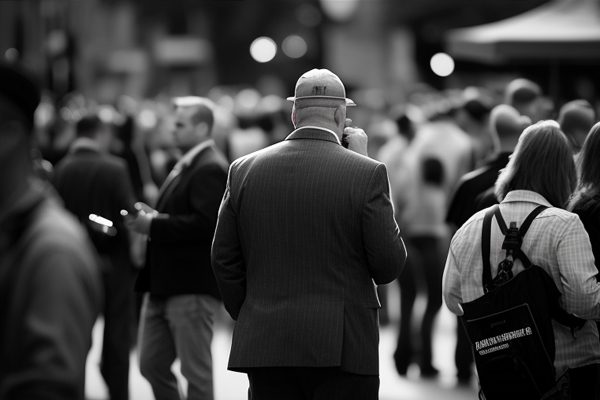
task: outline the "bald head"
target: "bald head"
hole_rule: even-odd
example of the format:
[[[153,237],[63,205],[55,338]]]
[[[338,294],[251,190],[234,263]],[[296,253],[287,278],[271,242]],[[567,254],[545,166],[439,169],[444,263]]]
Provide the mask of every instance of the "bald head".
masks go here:
[[[580,151],[586,136],[594,124],[595,120],[595,111],[589,102],[585,100],[573,100],[562,106],[559,112],[558,122],[562,130],[568,138],[574,153],[578,153]]]
[[[295,127],[298,128],[305,126],[316,126],[326,128],[335,132],[340,138],[343,132],[346,115],[346,106],[340,102],[336,107],[328,106],[327,107],[317,106],[304,107],[298,108],[295,105],[292,110],[292,121]]]
[[[505,103],[515,108],[520,114],[528,116],[534,122],[538,121],[541,117],[543,105],[542,90],[538,84],[530,80],[522,78],[516,78],[507,85],[505,92]]]
[[[492,133],[496,135],[500,143],[501,151],[512,151],[516,145],[519,137],[525,128],[531,124],[531,120],[527,116],[523,116],[512,106],[506,104],[502,104],[493,108],[490,114],[490,125]]]

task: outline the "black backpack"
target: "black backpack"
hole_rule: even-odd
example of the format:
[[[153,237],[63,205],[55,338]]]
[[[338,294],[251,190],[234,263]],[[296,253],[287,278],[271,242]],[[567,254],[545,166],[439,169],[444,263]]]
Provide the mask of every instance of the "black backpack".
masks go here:
[[[481,388],[480,397],[487,400],[504,399],[516,400],[521,399],[533,400],[550,398],[558,392],[556,383],[554,366],[555,346],[552,319],[574,330],[581,327],[585,321],[570,315],[559,306],[560,293],[550,276],[539,266],[532,264],[520,248],[522,239],[532,222],[546,207],[540,206],[533,210],[518,229],[515,222],[511,222],[508,228],[496,204],[485,213],[482,232],[482,248],[483,266],[482,281],[485,294],[476,300],[461,304],[464,312],[461,318],[471,343]],[[505,238],[502,248],[506,250],[506,258],[499,264],[497,276],[492,279],[490,261],[490,240],[491,220],[494,215]],[[512,272],[513,260],[519,258],[525,269],[514,276]]]

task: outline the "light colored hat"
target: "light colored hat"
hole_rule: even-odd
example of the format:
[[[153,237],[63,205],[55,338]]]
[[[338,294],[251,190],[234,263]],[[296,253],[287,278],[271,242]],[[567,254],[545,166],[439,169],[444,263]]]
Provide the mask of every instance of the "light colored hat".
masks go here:
[[[347,106],[356,106],[354,101],[346,97],[345,87],[339,77],[327,69],[312,69],[301,76],[298,80],[295,87],[295,96],[286,99],[292,101],[298,106],[302,102],[302,106],[311,105],[328,105],[334,102],[345,101]]]

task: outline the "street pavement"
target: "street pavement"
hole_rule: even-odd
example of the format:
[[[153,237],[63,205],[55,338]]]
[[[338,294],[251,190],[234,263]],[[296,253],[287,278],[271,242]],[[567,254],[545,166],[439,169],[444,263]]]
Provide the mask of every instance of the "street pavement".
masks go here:
[[[400,377],[395,370],[392,357],[395,347],[397,330],[396,326],[397,312],[391,311],[392,324],[381,328],[380,353],[380,400],[477,400],[476,382],[470,387],[456,385],[454,362],[455,328],[455,317],[443,306],[436,322],[433,347],[434,357],[433,363],[440,371],[440,375],[434,379],[420,379],[417,366],[410,366],[406,377]],[[231,340],[231,324],[224,315],[216,325],[215,334],[212,346],[215,390],[215,400],[246,400],[248,383],[245,375],[228,371],[226,368]],[[107,391],[98,369],[102,337],[102,321],[99,320],[93,332],[94,343],[88,359],[86,375],[86,395],[88,400],[108,400]],[[130,380],[130,400],[154,400],[150,386],[140,374],[137,361],[137,355],[134,350],[131,357]],[[398,304],[393,292],[389,304]],[[177,362],[173,368],[176,374],[181,377]],[[424,307],[422,299],[418,299],[416,307]],[[185,390],[185,381],[181,378],[183,387]]]

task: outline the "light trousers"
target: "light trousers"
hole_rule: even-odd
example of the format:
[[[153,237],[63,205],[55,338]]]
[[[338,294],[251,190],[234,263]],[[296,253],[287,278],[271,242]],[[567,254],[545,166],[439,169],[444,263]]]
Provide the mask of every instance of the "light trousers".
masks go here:
[[[211,346],[214,320],[219,304],[218,300],[208,295],[193,295],[179,295],[161,299],[146,295],[143,306],[139,334],[140,370],[142,374],[150,383],[156,400],[214,400]],[[187,396],[183,395],[176,377],[170,368],[178,357],[181,364],[181,372],[188,382]]]

